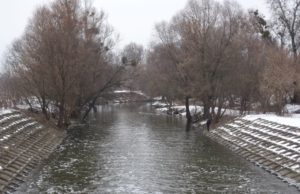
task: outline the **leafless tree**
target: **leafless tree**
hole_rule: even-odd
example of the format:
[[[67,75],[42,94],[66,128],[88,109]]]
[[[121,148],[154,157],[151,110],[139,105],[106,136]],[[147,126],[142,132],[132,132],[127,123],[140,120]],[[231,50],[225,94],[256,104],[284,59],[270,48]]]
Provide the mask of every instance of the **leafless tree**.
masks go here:
[[[261,15],[257,11],[246,14],[236,2],[232,1],[227,1],[223,4],[214,1],[204,0],[193,0],[188,3],[186,7],[169,22],[163,22],[156,26],[156,30],[158,38],[148,53],[148,72],[160,72],[163,78],[155,78],[154,82],[151,79],[152,87],[161,94],[173,94],[173,99],[186,98],[187,119],[191,120],[188,107],[189,104],[188,99],[192,97],[200,100],[204,107],[204,117],[209,118],[211,114],[218,121],[230,103],[235,100],[239,100],[241,114],[250,109],[252,103],[256,103],[264,93],[260,86],[262,83],[261,79],[269,69],[264,66],[270,58],[272,58],[269,48],[275,48],[276,52],[285,55],[284,48],[278,48],[270,33],[268,24]],[[155,73],[150,73],[150,75],[155,75]]]
[[[287,103],[288,99],[293,93],[293,84],[296,75],[295,70],[295,65],[293,62],[293,58],[291,58],[288,51],[285,51],[279,48],[273,47],[268,47],[266,55],[266,65],[261,78],[260,89],[263,96],[265,100],[269,101],[268,103],[276,107],[276,112],[279,114],[283,114],[283,106]]]
[[[20,78],[20,84],[24,91],[27,91],[29,95],[37,97],[41,103],[41,108],[46,116],[48,107],[50,101],[58,108],[58,126],[68,125],[71,114],[78,116],[81,111],[85,111],[81,120],[85,120],[90,110],[94,107],[97,100],[103,93],[121,84],[121,75],[124,69],[122,65],[112,63],[113,54],[111,50],[114,45],[113,32],[112,28],[107,23],[105,14],[97,11],[85,1],[73,0],[75,1],[61,0],[56,0],[49,5],[43,6],[38,9],[27,27],[24,35],[17,41],[13,45],[7,61],[13,72],[16,77]]]
[[[297,58],[298,54],[299,47],[300,33],[300,1],[298,0],[267,0],[271,8],[273,16],[274,16],[274,24],[275,32],[283,38],[284,37],[289,41],[289,45],[295,59]]]
[[[132,42],[127,45],[125,45],[120,54],[121,56],[121,63],[126,66],[127,71],[124,75],[124,81],[125,79],[124,87],[134,90],[142,89],[139,86],[139,82],[142,71],[144,67],[144,61],[145,63],[144,54],[144,47],[141,45]]]
[[[221,110],[225,101],[225,96],[216,94],[220,91],[221,86],[226,75],[224,71],[228,71],[226,65],[232,56],[231,54],[232,43],[239,30],[241,24],[239,18],[243,17],[241,9],[236,3],[229,1],[223,5],[214,1],[200,0],[198,1],[194,0],[189,2],[186,8],[178,15],[173,19],[173,23],[170,28],[164,31],[160,30],[160,36],[164,43],[168,46],[170,50],[173,49],[172,55],[177,69],[184,85],[186,99],[186,103],[191,96],[200,98],[204,106],[204,114],[207,119],[211,113],[218,118],[221,114]],[[214,110],[214,106],[217,102],[219,110],[215,114]],[[173,41],[171,46],[169,41]]]

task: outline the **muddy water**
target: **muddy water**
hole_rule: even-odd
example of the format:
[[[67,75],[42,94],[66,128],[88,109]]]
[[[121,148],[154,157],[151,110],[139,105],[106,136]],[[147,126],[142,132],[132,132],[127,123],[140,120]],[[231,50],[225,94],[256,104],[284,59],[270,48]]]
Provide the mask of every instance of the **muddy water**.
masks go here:
[[[99,113],[91,117],[92,121],[89,127],[73,129],[69,136],[51,158],[34,173],[26,184],[21,187],[19,193],[135,193],[139,194],[148,193],[205,193],[209,194],[216,193],[298,193],[296,189],[279,180],[235,155],[226,149],[203,136],[199,130],[186,131],[184,121],[163,115],[155,114],[144,105],[136,106],[109,106],[99,107]]]

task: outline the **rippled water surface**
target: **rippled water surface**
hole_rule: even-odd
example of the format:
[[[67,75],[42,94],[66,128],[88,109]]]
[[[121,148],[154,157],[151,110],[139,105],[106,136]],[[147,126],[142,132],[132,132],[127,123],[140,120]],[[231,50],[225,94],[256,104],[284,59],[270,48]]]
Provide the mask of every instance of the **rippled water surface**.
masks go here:
[[[43,165],[30,177],[29,182],[22,186],[19,193],[133,193],[141,194],[148,193],[227,193],[298,193],[296,189],[279,180],[235,155],[221,146],[202,136],[200,130],[194,130],[186,132],[183,120],[173,118],[166,116],[151,113],[145,105],[135,106],[124,105],[122,106],[110,106],[100,107],[98,113],[90,126],[86,128],[73,130],[63,144],[44,165]]]

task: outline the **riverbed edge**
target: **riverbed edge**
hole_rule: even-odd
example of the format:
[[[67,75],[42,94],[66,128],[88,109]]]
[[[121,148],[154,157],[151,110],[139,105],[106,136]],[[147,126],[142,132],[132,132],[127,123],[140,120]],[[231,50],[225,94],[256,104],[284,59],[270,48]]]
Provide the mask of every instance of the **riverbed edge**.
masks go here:
[[[280,174],[279,171],[274,170],[269,167],[270,165],[267,166],[262,164],[258,161],[263,159],[264,158],[259,158],[254,153],[243,149],[243,151],[238,147],[231,142],[221,136],[217,136],[208,131],[202,127],[201,130],[203,130],[203,135],[207,137],[213,141],[221,145],[230,150],[235,154],[256,166],[262,169],[281,180],[282,181],[296,188],[300,191],[300,187],[299,180],[300,177],[299,174],[295,177],[294,178],[290,178],[286,176]],[[221,126],[216,127],[211,130],[216,130],[223,125],[219,125]],[[281,166],[282,169],[285,166]],[[297,180],[293,179],[297,177]]]
[[[7,181],[5,183],[0,185],[0,193],[2,193],[18,191],[19,187],[20,186],[27,181],[29,175],[53,154],[58,147],[60,146],[67,136],[67,131],[64,129],[57,128],[54,123],[46,120],[40,115],[21,110],[16,109],[11,112],[21,114],[26,118],[31,119],[41,126],[41,130],[38,131],[38,133],[34,132],[34,128],[25,138],[22,136],[17,134],[15,140],[4,147],[9,147],[9,149],[5,150],[1,154],[2,157],[13,158],[13,160],[8,160],[4,166],[7,166],[7,170],[0,174],[0,178]],[[37,139],[41,139],[43,141],[37,141]],[[13,163],[13,168],[9,167]],[[14,145],[18,145],[18,147],[14,147]],[[22,143],[22,138],[24,139]]]

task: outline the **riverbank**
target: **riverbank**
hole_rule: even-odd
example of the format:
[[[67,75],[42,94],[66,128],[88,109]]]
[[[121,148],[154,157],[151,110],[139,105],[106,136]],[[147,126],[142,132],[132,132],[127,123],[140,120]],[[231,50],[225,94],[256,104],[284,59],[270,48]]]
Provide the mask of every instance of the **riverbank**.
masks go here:
[[[249,161],[275,175],[284,181],[296,187],[300,190],[300,128],[296,126],[292,126],[283,124],[282,123],[290,124],[297,123],[290,118],[286,118],[273,116],[271,117],[263,115],[259,116],[252,115],[241,118],[237,118],[230,122],[214,129],[209,132],[205,131],[204,134],[220,144],[223,145]],[[273,119],[278,122],[269,121]]]
[[[144,104],[120,104],[99,107],[97,112],[91,121],[89,127],[75,129],[69,132],[67,137],[59,147],[36,173],[32,173],[25,185],[21,186],[17,193],[138,193],[229,193],[263,193],[294,194],[299,193],[294,187],[290,187],[275,177],[239,157],[231,151],[202,135],[199,130],[192,130],[188,133],[184,130],[185,124],[184,119],[177,119],[161,114],[154,114],[150,107]]]
[[[292,114],[295,108],[295,106],[287,106],[287,111],[291,114],[287,117],[281,117],[274,115],[250,115],[243,117],[238,117],[238,113],[234,111],[230,111],[226,114],[231,116],[229,121],[223,121],[208,132],[204,130],[204,135],[210,138],[216,142],[228,148],[249,161],[275,175],[279,178],[291,185],[296,186],[300,191],[300,124],[298,115]],[[158,107],[163,105],[157,102],[155,105],[158,111],[172,115],[177,115],[184,116],[185,108],[182,106],[175,106],[170,109],[166,107]],[[198,128],[205,129],[205,120],[204,122],[200,122],[193,124]],[[197,106],[193,106],[194,114],[201,114],[201,107]],[[296,106],[297,110],[298,112],[299,106]]]
[[[45,122],[42,119],[35,115],[16,110],[0,110],[0,193],[4,193],[8,191],[14,191],[22,183],[29,172],[37,166],[40,162],[49,157],[49,156],[55,149],[62,142],[66,135],[65,131],[57,129],[55,126]]]

